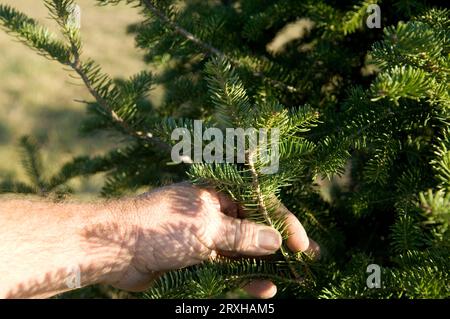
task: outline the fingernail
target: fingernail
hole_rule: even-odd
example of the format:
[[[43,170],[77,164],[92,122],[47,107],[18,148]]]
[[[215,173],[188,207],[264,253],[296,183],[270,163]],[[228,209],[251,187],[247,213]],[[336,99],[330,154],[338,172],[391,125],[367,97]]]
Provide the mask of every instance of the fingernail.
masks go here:
[[[260,229],[258,233],[258,246],[263,249],[268,250],[276,250],[280,247],[281,243],[281,237],[277,231],[276,230],[268,229]]]

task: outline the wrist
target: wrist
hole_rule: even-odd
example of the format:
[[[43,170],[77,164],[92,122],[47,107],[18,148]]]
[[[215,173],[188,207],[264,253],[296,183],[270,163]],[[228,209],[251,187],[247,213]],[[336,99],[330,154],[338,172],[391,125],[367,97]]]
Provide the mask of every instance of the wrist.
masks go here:
[[[130,222],[131,216],[130,212],[132,204],[130,200],[117,200],[102,204],[97,204],[90,207],[89,212],[90,217],[80,233],[80,246],[83,252],[84,260],[83,264],[88,273],[89,284],[101,283],[104,284],[113,284],[119,280],[130,266],[134,257],[135,248],[137,240],[137,230]]]

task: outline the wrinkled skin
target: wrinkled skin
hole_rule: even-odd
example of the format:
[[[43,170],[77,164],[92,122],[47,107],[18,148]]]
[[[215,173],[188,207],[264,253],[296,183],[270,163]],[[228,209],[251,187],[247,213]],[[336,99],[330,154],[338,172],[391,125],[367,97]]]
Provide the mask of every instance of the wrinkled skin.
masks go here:
[[[280,233],[269,226],[261,225],[245,220],[241,208],[229,198],[212,190],[199,188],[188,184],[175,184],[125,201],[121,206],[120,213],[117,217],[122,225],[126,225],[133,249],[131,262],[122,274],[111,283],[116,287],[132,291],[140,291],[148,288],[155,279],[163,272],[196,264],[220,254],[230,256],[262,256],[272,254],[278,250],[282,241]],[[319,255],[319,247],[315,242],[309,239],[302,225],[295,216],[280,204],[278,213],[285,216],[290,236],[286,244],[292,252],[308,251]],[[270,298],[276,294],[276,287],[272,282],[265,280],[257,280],[244,287],[249,294],[261,298]]]

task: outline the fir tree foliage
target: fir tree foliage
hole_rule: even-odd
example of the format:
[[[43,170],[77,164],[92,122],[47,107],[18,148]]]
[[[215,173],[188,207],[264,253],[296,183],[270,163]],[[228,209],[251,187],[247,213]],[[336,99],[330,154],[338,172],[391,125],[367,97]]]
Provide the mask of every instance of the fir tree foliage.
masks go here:
[[[44,197],[52,197],[56,199],[61,199],[72,190],[65,184],[65,180],[58,179],[57,176],[49,178],[45,175],[46,170],[43,164],[39,143],[32,137],[28,136],[23,136],[20,140],[19,146],[22,159],[22,167],[26,174],[28,182],[17,181],[9,179],[0,182],[0,193],[8,193],[33,194]]]
[[[83,126],[84,135],[99,130],[110,130],[126,145],[96,157],[79,157],[68,163],[54,177],[44,178],[36,146],[32,139],[23,139],[24,163],[31,183],[3,181],[2,192],[45,193],[63,186],[74,177],[107,172],[102,195],[118,196],[146,187],[189,179],[194,183],[215,187],[243,205],[248,219],[276,227],[287,238],[285,220],[278,212],[281,202],[298,217],[311,237],[321,244],[320,260],[303,253],[291,253],[285,246],[270,260],[224,258],[165,274],[143,298],[204,298],[220,296],[256,278],[267,278],[279,285],[279,296],[317,298],[449,298],[450,239],[449,234],[450,194],[450,136],[449,129],[450,11],[427,1],[245,1],[97,0],[100,5],[128,4],[140,8],[144,20],[131,26],[128,31],[135,36],[137,46],[145,50],[147,62],[157,70],[154,75],[144,71],[128,79],[113,79],[102,71],[99,65],[82,54],[82,32],[73,21],[74,0],[45,0],[50,16],[58,22],[62,37],[54,35],[31,18],[8,6],[0,5],[0,23],[5,30],[39,53],[70,68],[94,99],[87,106],[89,116]],[[175,128],[187,128],[193,135],[195,119],[203,119],[203,129],[250,128],[280,129],[279,139],[268,138],[269,149],[279,149],[279,170],[274,174],[264,174],[266,160],[257,156],[258,148],[246,152],[244,163],[203,163],[170,165],[171,134]],[[288,41],[277,53],[266,48],[287,24],[308,23],[302,35]],[[377,3],[382,7],[382,29],[366,28],[367,7]],[[368,288],[366,267],[371,264],[381,265],[381,288]],[[161,106],[155,108],[146,97],[152,85],[162,85],[167,89]]]

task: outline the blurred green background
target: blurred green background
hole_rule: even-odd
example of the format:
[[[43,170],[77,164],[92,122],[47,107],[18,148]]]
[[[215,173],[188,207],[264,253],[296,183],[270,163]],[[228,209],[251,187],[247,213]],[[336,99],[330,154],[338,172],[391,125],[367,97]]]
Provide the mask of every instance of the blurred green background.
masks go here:
[[[56,62],[43,58],[2,30],[0,37],[0,180],[11,178],[15,180],[24,180],[24,173],[20,164],[20,154],[18,150],[18,139],[24,135],[30,135],[36,138],[42,146],[43,163],[52,163],[44,168],[48,174],[56,172],[61,165],[75,156],[83,154],[92,155],[104,152],[115,141],[104,135],[81,137],[78,133],[79,124],[86,114],[85,105],[74,100],[92,100],[81,82],[73,78]],[[137,10],[125,5],[98,7],[93,0],[77,0],[81,8],[81,28],[84,44],[83,55],[94,59],[113,77],[126,77],[148,67],[142,61],[143,53],[135,48],[133,36],[125,34],[127,26],[142,19]],[[49,19],[47,10],[42,1],[32,0],[0,0],[0,3],[10,5],[32,17],[56,32],[57,28],[55,22]],[[71,183],[77,197],[90,197],[97,194],[101,186],[102,176],[95,176],[88,179],[82,178],[74,179]],[[157,101],[159,90],[153,90],[149,96]]]

